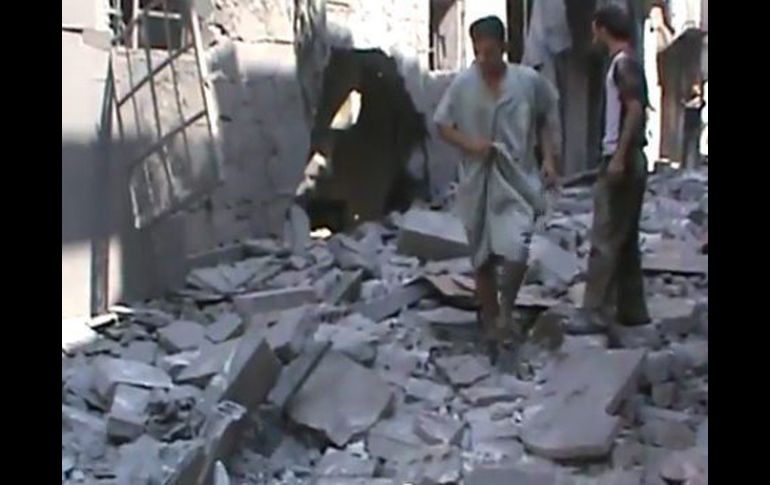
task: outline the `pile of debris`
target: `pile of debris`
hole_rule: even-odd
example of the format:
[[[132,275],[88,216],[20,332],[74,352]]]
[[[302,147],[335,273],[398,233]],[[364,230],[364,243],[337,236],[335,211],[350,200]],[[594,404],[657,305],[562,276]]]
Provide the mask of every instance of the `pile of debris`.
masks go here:
[[[699,253],[699,237],[707,231],[707,173],[670,173],[651,176],[642,225],[646,282],[653,323],[642,327],[610,330],[609,335],[565,336],[553,345],[539,345],[534,337],[516,366],[492,366],[478,344],[468,250],[460,223],[450,213],[416,209],[319,241],[304,235],[301,223],[288,225],[287,245],[266,238],[216,252],[217,265],[191,271],[185,288],[166,299],[114,310],[115,320],[79,328],[79,346],[66,348],[62,358],[62,483],[268,484],[535,483],[662,484],[663,477],[687,484],[708,483],[708,322],[707,257]],[[530,274],[517,304],[518,319],[537,329],[547,320],[565,325],[581,297],[591,215],[591,190],[589,185],[564,188],[542,233],[535,237]]]

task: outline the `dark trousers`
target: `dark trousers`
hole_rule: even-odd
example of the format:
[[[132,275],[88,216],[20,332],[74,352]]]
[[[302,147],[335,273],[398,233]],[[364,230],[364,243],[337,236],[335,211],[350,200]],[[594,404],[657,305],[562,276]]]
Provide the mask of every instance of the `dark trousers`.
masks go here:
[[[639,224],[647,179],[646,158],[639,148],[633,152],[626,165],[626,173],[617,180],[611,181],[606,177],[607,157],[602,161],[594,196],[594,213],[591,234],[591,250],[588,263],[586,291],[584,297],[584,308],[599,311],[609,311],[615,301],[617,320],[621,323],[639,323],[648,321],[649,317],[645,299],[639,242]]]

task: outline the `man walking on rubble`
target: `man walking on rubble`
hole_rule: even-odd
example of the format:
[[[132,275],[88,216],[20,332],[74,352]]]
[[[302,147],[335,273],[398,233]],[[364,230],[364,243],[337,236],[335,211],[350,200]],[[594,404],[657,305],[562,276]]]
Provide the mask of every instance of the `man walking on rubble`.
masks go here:
[[[458,210],[468,236],[475,275],[477,297],[480,304],[480,323],[494,360],[499,346],[514,329],[510,321],[517,294],[526,274],[530,240],[535,220],[545,212],[544,190],[535,156],[535,145],[538,138],[543,152],[542,169],[548,184],[556,181],[555,149],[553,135],[558,126],[558,95],[553,85],[535,71],[527,67],[507,64],[503,59],[505,31],[502,21],[493,15],[476,21],[469,27],[476,61],[473,65],[457,75],[442,98],[434,117],[441,137],[463,152],[457,198]],[[499,271],[499,285],[496,277]]]
[[[582,308],[573,322],[575,334],[606,330],[612,318],[611,309],[614,300],[615,306],[614,321],[625,326],[644,324],[650,320],[645,300],[639,243],[639,223],[646,183],[647,166],[643,150],[645,143],[645,109],[648,105],[646,85],[642,68],[631,48],[632,24],[626,12],[618,6],[610,5],[600,9],[595,13],[593,22],[594,42],[608,49],[610,62],[605,82],[605,115],[601,162],[594,197],[594,217],[591,232],[591,250],[588,263],[586,289]]]

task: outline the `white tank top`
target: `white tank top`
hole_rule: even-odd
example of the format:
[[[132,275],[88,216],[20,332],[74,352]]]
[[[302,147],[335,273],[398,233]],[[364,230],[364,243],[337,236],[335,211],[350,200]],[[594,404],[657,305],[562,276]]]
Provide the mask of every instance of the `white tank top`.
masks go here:
[[[609,67],[605,82],[605,115],[604,136],[602,142],[602,154],[606,156],[614,154],[617,148],[619,140],[622,111],[622,104],[618,87],[614,79],[614,71],[619,60],[627,55],[624,51],[619,51],[612,60]]]

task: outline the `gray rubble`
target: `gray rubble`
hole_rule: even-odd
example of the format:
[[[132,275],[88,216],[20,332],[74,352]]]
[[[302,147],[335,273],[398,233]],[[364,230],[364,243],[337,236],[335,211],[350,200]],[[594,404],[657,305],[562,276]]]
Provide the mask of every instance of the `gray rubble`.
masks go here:
[[[577,182],[564,189],[533,241],[532,266],[513,315],[530,333],[514,367],[492,366],[478,341],[472,272],[461,225],[449,212],[417,209],[383,223],[367,223],[329,240],[307,239],[289,223],[288,240],[256,239],[198,256],[183,288],[164,299],[113,307],[110,321],[68,323],[72,335],[62,356],[62,483],[194,483],[203,478],[212,483],[345,484],[448,483],[660,484],[661,477],[689,479],[689,483],[707,483],[708,427],[708,256],[700,253],[700,232],[707,229],[707,179],[664,171],[650,176],[641,239],[651,324],[632,328],[611,327],[606,334],[540,339],[538,329],[564,329],[582,300],[592,207],[590,187]]]

